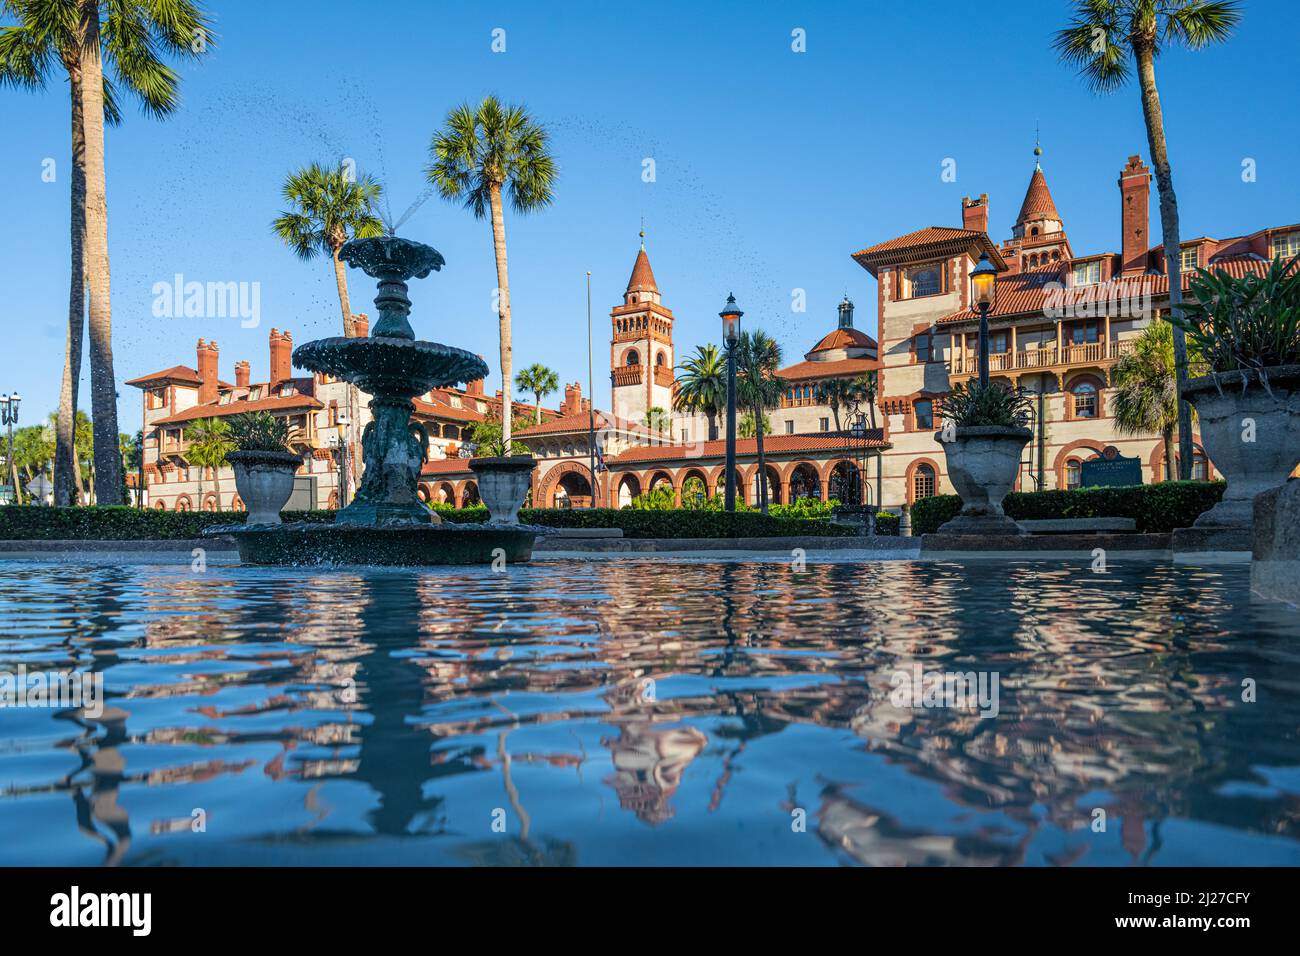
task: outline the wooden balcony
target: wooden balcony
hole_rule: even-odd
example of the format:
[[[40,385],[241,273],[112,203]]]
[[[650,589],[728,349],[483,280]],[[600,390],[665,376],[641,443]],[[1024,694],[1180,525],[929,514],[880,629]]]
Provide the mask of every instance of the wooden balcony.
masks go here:
[[[1097,342],[1063,346],[1059,349],[1053,346],[989,354],[989,370],[991,374],[1016,374],[1028,372],[1063,370],[1073,367],[1090,366],[1108,366],[1133,349],[1134,339],[1121,341]],[[949,376],[959,379],[978,374],[978,352],[972,351],[953,355],[947,362]]]
[[[658,385],[671,388],[675,379],[673,369],[669,366],[663,365],[655,366],[654,373],[654,383]]]
[[[642,383],[641,366],[620,366],[612,370],[612,381],[614,386],[636,385]]]

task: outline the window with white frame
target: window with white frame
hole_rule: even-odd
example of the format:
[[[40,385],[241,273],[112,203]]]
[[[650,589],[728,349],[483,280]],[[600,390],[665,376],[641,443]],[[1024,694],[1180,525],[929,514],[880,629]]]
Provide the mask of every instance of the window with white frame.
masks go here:
[[[1300,254],[1300,231],[1273,236],[1269,258],[1280,258],[1287,259]]]
[[[1181,250],[1180,261],[1180,270],[1184,272],[1190,272],[1195,270],[1199,264],[1199,247],[1193,246]]]
[[[1073,285],[1077,286],[1095,284],[1100,282],[1101,270],[1100,260],[1088,262],[1078,263],[1073,266],[1072,273]]]

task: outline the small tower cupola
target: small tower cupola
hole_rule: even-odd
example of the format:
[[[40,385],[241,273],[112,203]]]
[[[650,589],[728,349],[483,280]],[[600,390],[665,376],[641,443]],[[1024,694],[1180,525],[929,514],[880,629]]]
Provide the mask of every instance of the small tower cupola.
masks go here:
[[[848,297],[846,293],[843,299],[838,306],[838,328],[843,329],[849,329],[853,328],[853,321],[854,305]]]

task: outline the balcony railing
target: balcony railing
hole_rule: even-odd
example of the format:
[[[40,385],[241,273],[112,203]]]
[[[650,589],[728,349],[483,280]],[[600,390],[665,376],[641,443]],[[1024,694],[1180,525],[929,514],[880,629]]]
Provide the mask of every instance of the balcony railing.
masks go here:
[[[655,384],[666,387],[671,387],[674,381],[674,374],[671,367],[663,365],[655,366],[654,373],[654,380]]]
[[[616,386],[633,385],[640,384],[642,380],[640,366],[622,366],[613,370],[612,375],[613,384]]]
[[[991,373],[1042,369],[1113,361],[1132,350],[1135,340],[1125,340],[1106,343],[1098,342],[1064,346],[1060,350],[1054,346],[993,353],[989,355],[989,369]],[[978,369],[978,352],[971,351],[953,354],[947,365],[950,374],[962,375],[976,373]]]

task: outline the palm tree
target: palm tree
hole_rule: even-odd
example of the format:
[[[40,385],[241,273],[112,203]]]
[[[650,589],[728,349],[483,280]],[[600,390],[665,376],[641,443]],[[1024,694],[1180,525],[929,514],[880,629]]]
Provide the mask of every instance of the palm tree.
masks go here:
[[[642,423],[649,429],[660,432],[664,431],[665,425],[669,423],[669,415],[662,407],[656,406],[652,406],[642,418]]]
[[[1169,285],[1169,309],[1176,314],[1182,301],[1180,226],[1155,71],[1155,61],[1165,47],[1180,46],[1195,50],[1226,40],[1241,17],[1238,0],[1074,0],[1075,14],[1069,26],[1057,33],[1054,45],[1064,63],[1076,66],[1095,93],[1113,92],[1131,79],[1130,53],[1136,66],[1149,148],[1159,193],[1163,248]],[[1189,477],[1192,457],[1191,408],[1184,399],[1178,402],[1178,426],[1180,447],[1179,476],[1185,480]],[[1175,327],[1172,337],[1178,393],[1181,397],[1187,378],[1187,352],[1183,329]]]
[[[355,336],[355,323],[350,307],[344,263],[339,259],[339,250],[350,239],[383,235],[383,223],[376,210],[376,203],[382,195],[382,186],[368,175],[359,177],[351,176],[342,165],[331,167],[314,162],[287,175],[281,191],[289,210],[280,214],[272,223],[273,231],[300,259],[310,260],[320,253],[331,258],[342,315],[343,335],[350,338]]]
[[[1156,322],[1147,327],[1136,340],[1132,351],[1125,354],[1117,362],[1114,373],[1116,392],[1112,403],[1116,431],[1126,435],[1146,435],[1158,431],[1164,439],[1165,457],[1165,479],[1169,480],[1175,475],[1173,433],[1178,421],[1176,366],[1174,346],[1174,327],[1169,322]]]
[[[818,383],[815,389],[815,396],[817,401],[830,407],[837,432],[842,430],[840,412],[841,408],[850,408],[860,401],[859,388],[855,380],[843,378],[831,378]]]
[[[541,424],[542,418],[542,412],[541,401],[544,396],[556,392],[559,386],[558,374],[554,371],[545,366],[535,363],[519,373],[515,380],[516,386],[519,391],[532,393],[536,400],[536,424]]]
[[[876,403],[878,392],[878,371],[873,369],[866,372],[855,380],[856,393],[868,407],[871,428],[876,428]]]
[[[230,426],[224,419],[209,418],[197,421],[188,428],[190,443],[186,456],[189,461],[199,466],[199,502],[198,509],[202,512],[204,503],[203,482],[205,468],[211,468],[217,500],[217,511],[221,510],[220,485],[220,469],[225,463],[227,453],[234,450],[236,446],[230,435]]]
[[[755,423],[756,450],[757,454],[758,493],[761,510],[765,515],[768,510],[768,484],[765,467],[764,442],[764,409],[778,406],[787,384],[775,374],[782,361],[780,346],[762,331],[742,332],[736,346],[737,392],[739,401],[751,409]]]
[[[214,42],[206,13],[191,0],[0,0],[0,12],[16,18],[18,24],[0,27],[0,84],[33,91],[44,89],[52,71],[61,66],[69,80],[72,158],[69,173],[71,195],[69,316],[56,431],[54,503],[69,506],[77,498],[80,476],[74,441],[86,315],[86,284],[91,281],[90,351],[96,452],[110,467],[97,469],[112,502],[120,495],[121,474],[116,465],[116,397],[112,360],[104,169],[103,123],[120,123],[118,85],[136,97],[146,115],[164,119],[177,109],[179,76],[160,57],[164,55],[197,60]],[[108,59],[111,75],[104,75],[103,60]],[[86,117],[87,104],[94,102],[94,114]]]
[[[678,389],[673,399],[674,409],[681,412],[702,413],[706,418],[708,425],[708,436],[710,440],[717,438],[717,417],[724,412],[727,406],[727,369],[725,356],[718,347],[711,343],[696,347],[695,353],[677,367],[683,374],[678,376]]]
[[[350,238],[365,238],[384,234],[383,223],[375,207],[382,194],[382,186],[367,175],[357,177],[348,173],[342,165],[331,167],[314,162],[287,175],[281,191],[289,210],[281,213],[272,223],[273,231],[301,260],[308,261],[323,253],[331,259],[341,311],[344,337],[356,336],[355,321],[351,310],[344,264],[339,258],[339,250]],[[359,393],[355,384],[347,387],[348,416],[351,422],[358,422],[360,403]],[[356,487],[355,463],[358,457],[351,448],[348,455],[349,487]]]
[[[548,152],[548,133],[521,105],[504,105],[494,96],[487,96],[476,108],[467,103],[453,109],[446,118],[445,127],[432,138],[427,178],[446,200],[462,202],[479,220],[490,214],[497,275],[500,358],[503,389],[513,379],[511,311],[502,198],[502,189],[507,188],[512,208],[523,215],[551,204],[558,166]],[[504,401],[501,414],[504,447],[509,448],[512,430],[510,401]]]

